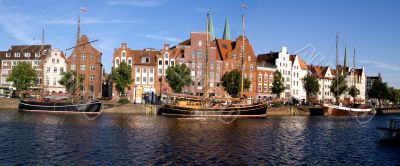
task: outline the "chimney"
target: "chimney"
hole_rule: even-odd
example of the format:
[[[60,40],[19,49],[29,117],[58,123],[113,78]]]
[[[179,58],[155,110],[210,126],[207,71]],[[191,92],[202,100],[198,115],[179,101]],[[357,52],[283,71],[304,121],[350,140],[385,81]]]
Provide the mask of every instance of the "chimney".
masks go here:
[[[122,44],[121,44],[123,49],[125,49],[127,45],[127,43],[126,42],[122,42]]]

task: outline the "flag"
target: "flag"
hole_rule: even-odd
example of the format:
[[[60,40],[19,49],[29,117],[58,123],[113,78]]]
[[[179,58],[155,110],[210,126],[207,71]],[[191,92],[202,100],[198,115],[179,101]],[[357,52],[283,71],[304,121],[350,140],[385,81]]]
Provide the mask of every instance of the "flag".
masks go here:
[[[242,3],[241,6],[243,9],[247,9],[249,7],[244,3]]]
[[[86,8],[82,7],[80,8],[80,12],[84,13],[82,12],[87,12],[88,10]]]

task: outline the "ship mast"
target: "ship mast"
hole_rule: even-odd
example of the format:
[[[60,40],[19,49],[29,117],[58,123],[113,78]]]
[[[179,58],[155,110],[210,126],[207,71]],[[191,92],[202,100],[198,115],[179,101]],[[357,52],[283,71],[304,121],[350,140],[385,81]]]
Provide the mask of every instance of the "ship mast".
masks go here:
[[[211,13],[209,12],[207,13],[206,26],[206,43],[205,47],[206,45],[205,52],[205,71],[204,88],[204,99],[207,99],[209,97],[208,92],[208,83],[209,85],[208,78],[208,73],[209,75],[208,66],[208,51],[209,41],[209,37],[210,33],[209,30],[210,26],[209,28]]]
[[[79,46],[80,30],[80,13],[78,16],[77,33],[77,39],[76,43],[75,58],[76,56],[75,69],[76,74],[75,77],[75,81],[76,87],[75,92],[77,99],[79,99],[79,95],[80,91],[79,86],[80,88],[79,83],[79,72],[80,68],[79,63],[80,59],[79,52]]]
[[[245,32],[244,13],[245,9],[247,9],[247,5],[245,4],[241,4],[242,10],[243,8],[242,17],[242,39],[241,56],[241,81],[240,92],[240,96],[243,97],[244,95],[243,96],[244,86],[244,74],[243,76],[244,69],[243,71],[244,67],[243,68],[244,64],[244,45],[245,41],[244,43]]]
[[[338,75],[339,77],[338,62],[338,49],[339,45],[338,47],[339,41],[339,37],[337,32],[336,39],[336,97],[338,94],[338,89],[337,91],[338,87],[338,77],[339,79]],[[335,101],[338,103],[339,105],[339,101]],[[340,100],[340,97],[339,98]]]

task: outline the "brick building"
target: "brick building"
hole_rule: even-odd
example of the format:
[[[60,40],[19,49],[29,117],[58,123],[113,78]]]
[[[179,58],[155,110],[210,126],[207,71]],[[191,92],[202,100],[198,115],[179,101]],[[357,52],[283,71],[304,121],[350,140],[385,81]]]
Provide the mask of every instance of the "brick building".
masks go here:
[[[89,99],[93,99],[100,98],[102,93],[102,63],[101,61],[102,53],[95,48],[89,43],[89,39],[86,35],[82,35],[79,39],[78,44],[79,47],[75,47],[71,55],[67,59],[67,69],[69,70],[76,71],[78,75],[84,76],[83,89],[78,89],[76,93],[79,93],[81,97]],[[77,54],[78,51],[78,56]]]

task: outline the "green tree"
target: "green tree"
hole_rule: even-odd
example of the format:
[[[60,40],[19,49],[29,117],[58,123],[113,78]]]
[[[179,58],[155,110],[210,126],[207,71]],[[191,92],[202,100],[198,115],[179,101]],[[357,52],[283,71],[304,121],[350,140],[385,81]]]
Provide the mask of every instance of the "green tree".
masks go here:
[[[271,89],[273,93],[277,95],[278,98],[280,98],[281,93],[284,92],[285,88],[284,82],[284,78],[282,76],[281,72],[277,71],[276,71],[273,76],[273,80],[272,87]]]
[[[230,96],[235,97],[240,97],[239,95],[241,86],[241,82],[242,74],[240,70],[236,69],[230,71],[225,73],[222,78],[222,85],[224,88],[224,89]],[[247,91],[250,87],[251,82],[246,77],[243,82],[244,82],[244,84],[243,88]]]
[[[311,95],[315,95],[319,90],[320,86],[316,77],[312,75],[309,74],[302,78],[303,88],[305,89],[307,101],[308,103]]]
[[[372,85],[371,88],[368,93],[369,98],[374,98],[378,99],[380,104],[382,104],[382,100],[388,99],[389,95],[389,90],[387,84],[382,82],[382,80],[378,79],[379,80],[375,80]]]
[[[394,90],[393,99],[393,103],[398,104],[400,104],[400,89],[396,89]]]
[[[64,72],[60,75],[62,75],[62,78],[58,81],[61,85],[65,87],[68,93],[73,94],[77,93],[76,92],[76,81],[77,75],[75,71],[66,71],[68,72]],[[83,90],[83,87],[84,75],[80,75],[78,82],[79,84],[79,89]]]
[[[190,73],[191,73],[190,68],[183,64],[181,65],[177,64],[174,66],[169,66],[166,72],[166,80],[172,89],[175,93],[181,93],[184,86],[187,86],[192,84],[191,76]]]
[[[340,74],[339,76],[335,77],[332,81],[332,83],[330,87],[330,91],[334,96],[336,100],[336,103],[339,104],[340,96],[348,90],[347,81],[346,81],[344,76]]]
[[[121,62],[118,67],[112,70],[112,79],[116,89],[119,93],[120,95],[125,92],[125,88],[129,86],[132,82],[132,80],[131,67],[125,62]]]
[[[360,90],[358,89],[353,85],[354,86],[352,86],[349,88],[349,92],[348,92],[351,97],[352,95],[354,102],[356,98],[360,93]]]
[[[7,79],[7,81],[12,82],[14,87],[19,91],[22,90],[27,90],[32,86],[36,84],[37,78],[37,74],[35,70],[30,66],[32,65],[26,62],[21,62],[12,68],[11,73]]]

